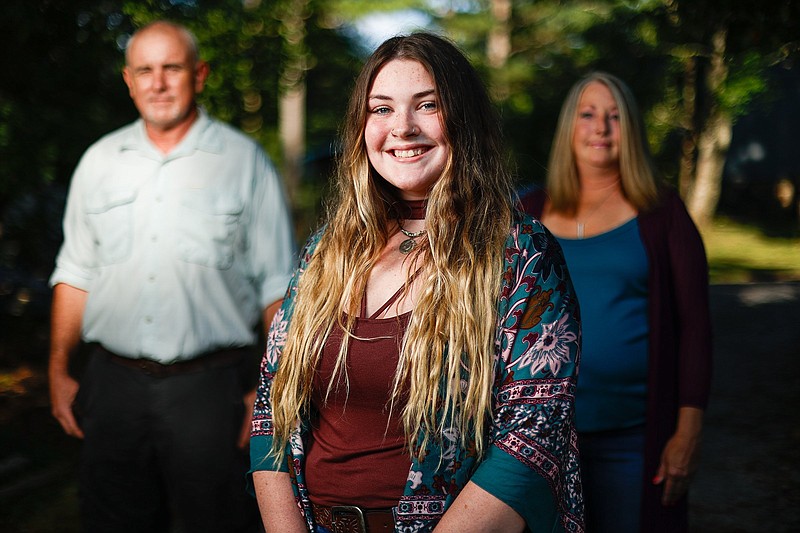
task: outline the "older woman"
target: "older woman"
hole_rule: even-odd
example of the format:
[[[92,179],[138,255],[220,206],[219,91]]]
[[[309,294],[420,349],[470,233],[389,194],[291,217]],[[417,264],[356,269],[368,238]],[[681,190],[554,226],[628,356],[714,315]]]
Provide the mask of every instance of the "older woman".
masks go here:
[[[370,56],[356,82],[347,115],[337,175],[338,192],[325,225],[308,241],[285,301],[271,327],[254,414],[251,450],[253,481],[267,531],[481,531],[582,531],[582,510],[572,404],[581,341],[576,302],[560,249],[538,222],[515,211],[510,177],[504,165],[500,129],[483,86],[463,54],[443,38],[421,33],[387,40]]]
[[[677,193],[658,185],[648,149],[643,124],[630,90],[619,78],[599,71],[577,81],[564,102],[552,148],[547,180],[547,194],[540,189],[522,199],[526,210],[538,217],[560,241],[582,306],[583,352],[576,407],[588,532],[678,532],[687,530],[687,487],[695,468],[703,414],[709,396],[711,352],[707,265],[702,241]]]

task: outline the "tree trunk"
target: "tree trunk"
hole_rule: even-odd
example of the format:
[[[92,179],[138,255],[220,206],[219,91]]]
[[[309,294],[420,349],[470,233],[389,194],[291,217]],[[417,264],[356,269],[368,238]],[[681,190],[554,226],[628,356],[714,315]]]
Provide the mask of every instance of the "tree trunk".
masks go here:
[[[732,131],[732,123],[730,117],[726,114],[719,112],[714,117],[710,117],[698,140],[698,156],[694,183],[687,201],[687,207],[697,226],[706,226],[711,222],[716,211],[721,191],[722,176]]]
[[[728,71],[724,58],[726,48],[727,28],[721,28],[714,32],[711,39],[711,56],[705,78],[705,83],[710,102],[708,114],[697,135],[697,162],[695,178],[687,198],[687,207],[696,224],[703,226],[709,224],[715,214],[721,191],[722,176],[732,131],[732,121],[729,113],[721,108],[717,101],[720,89],[727,80]]]
[[[695,126],[697,109],[696,96],[697,70],[697,61],[695,57],[690,57],[685,60],[684,67],[684,82],[682,96],[683,115],[681,123],[683,131],[679,168],[678,185],[681,197],[687,198],[692,185],[696,170],[697,131]]]
[[[494,70],[492,88],[493,97],[498,102],[503,102],[508,99],[510,91],[508,84],[500,70],[507,64],[511,49],[510,24],[512,5],[510,0],[492,0],[490,10],[492,22],[491,28],[487,38],[486,51],[488,65]]]
[[[307,53],[305,47],[305,21],[308,15],[308,0],[290,0],[282,19],[284,46],[286,53],[286,62],[280,76],[279,131],[283,156],[283,174],[289,199],[294,199],[303,175],[303,163],[306,147],[305,141],[306,119],[306,85]]]
[[[306,92],[305,83],[298,83],[297,85],[284,91],[280,96],[279,109],[279,127],[283,158],[283,174],[286,185],[287,193],[290,199],[294,198],[303,176],[303,161],[305,157],[305,114]]]

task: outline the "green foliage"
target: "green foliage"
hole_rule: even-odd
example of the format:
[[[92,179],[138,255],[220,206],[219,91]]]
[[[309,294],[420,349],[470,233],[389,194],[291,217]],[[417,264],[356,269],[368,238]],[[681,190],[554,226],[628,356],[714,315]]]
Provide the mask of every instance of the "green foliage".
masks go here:
[[[280,160],[277,131],[278,78],[286,56],[280,33],[282,8],[287,3],[253,0],[172,0],[143,0],[52,2],[48,0],[7,0],[8,14],[0,20],[3,72],[14,73],[0,81],[0,155],[5,163],[0,169],[0,208],[12,197],[43,182],[67,182],[81,152],[99,136],[133,119],[136,115],[119,72],[124,64],[122,50],[132,30],[156,19],[165,18],[187,25],[197,36],[203,57],[212,68],[201,102],[214,115],[237,126],[260,140],[275,159]],[[309,88],[309,136],[314,143],[328,145],[335,133],[347,96],[341,89],[342,80],[352,79],[357,68],[355,47],[321,21],[320,8],[313,2],[314,10],[308,21],[309,74],[315,83]]]
[[[281,42],[278,32],[279,21],[274,18],[271,2],[243,2],[239,0],[219,0],[207,2],[172,2],[168,4],[159,0],[129,0],[124,3],[124,11],[136,27],[164,17],[188,26],[197,37],[202,57],[211,67],[206,89],[199,99],[211,114],[240,128],[260,141],[274,158],[279,158],[280,152],[275,132],[277,121],[278,75],[281,64]]]
[[[121,57],[116,39],[126,31],[126,20],[119,13],[119,3],[112,0],[100,3],[89,0],[60,1],[44,0],[5,0],[0,25],[0,131],[0,269],[16,265],[30,275],[44,275],[49,271],[60,239],[59,229],[65,184],[84,150],[101,135],[131,120],[136,115],[120,75]]]
[[[111,126],[122,124],[134,115],[120,76],[116,37],[123,24],[112,1],[99,5],[88,0],[69,3],[40,0],[9,0],[4,3],[4,15],[0,19],[0,68],[4,74],[0,83],[0,159],[0,211],[17,195],[58,179],[69,172],[88,145]]]
[[[449,13],[436,21],[466,49],[488,81],[506,85],[510,96],[502,104],[504,124],[522,182],[539,182],[544,178],[549,150],[561,103],[569,88],[580,76],[592,70],[608,70],[627,80],[641,99],[644,110],[654,105],[663,86],[666,60],[658,57],[659,27],[652,19],[650,10],[659,7],[659,2],[630,2],[587,0],[568,1],[550,0],[514,1],[510,23],[511,51],[504,66],[498,70],[490,69],[485,62],[486,36],[493,23],[488,11],[457,13]]]
[[[666,175],[676,173],[681,133],[702,126],[703,113],[687,117],[685,98],[687,84],[693,82],[701,112],[714,103],[735,118],[748,111],[757,97],[771,90],[764,70],[777,63],[791,64],[800,49],[800,1],[744,2],[729,0],[514,0],[508,28],[511,50],[502,68],[489,67],[486,57],[487,36],[496,23],[490,15],[490,0],[393,0],[379,3],[354,0],[244,0],[5,0],[0,28],[0,161],[0,241],[14,235],[30,242],[57,242],[58,236],[33,228],[52,215],[41,211],[52,202],[34,202],[55,184],[63,190],[82,152],[97,138],[137,117],[120,76],[126,39],[135,28],[160,17],[184,23],[197,34],[203,57],[211,64],[211,75],[200,101],[212,114],[235,125],[258,139],[278,163],[282,160],[277,126],[281,76],[292,61],[299,66],[290,76],[306,77],[308,169],[302,193],[304,208],[313,209],[330,173],[330,156],[352,83],[360,65],[362,51],[345,30],[370,12],[415,9],[432,17],[434,26],[459,43],[492,88],[503,87],[500,107],[509,145],[523,182],[542,180],[560,105],[571,83],[591,69],[605,69],[620,76],[631,84],[646,118],[651,145]],[[709,91],[701,75],[708,67],[711,34],[727,27],[724,81]],[[302,43],[288,33],[290,19],[301,22]],[[700,75],[692,82],[687,81],[686,65],[695,60]],[[20,254],[47,258],[22,246]]]
[[[767,78],[765,76],[765,65],[760,54],[754,51],[749,51],[736,58],[731,65],[731,71],[727,82],[718,93],[718,100],[723,107],[734,116],[741,116],[749,107],[750,103],[768,88]]]
[[[729,219],[719,218],[710,226],[703,230],[703,237],[709,261],[710,273],[712,283],[736,283],[769,280],[800,280],[800,237],[797,233],[783,237],[774,237],[766,235],[757,228],[739,223]]]
[[[211,64],[211,75],[200,101],[212,114],[237,126],[260,141],[277,162],[281,162],[277,125],[278,78],[287,58],[279,29],[289,3],[266,0],[70,0],[6,0],[0,24],[0,68],[5,74],[0,79],[0,207],[0,265],[33,265],[47,273],[61,239],[59,231],[64,192],[81,153],[101,136],[137,118],[121,76],[124,47],[132,30],[153,20],[164,18],[185,24],[197,35],[203,58]],[[321,152],[326,160],[346,103],[348,85],[358,67],[355,46],[322,19],[320,3],[312,0],[306,29],[310,72],[308,137],[313,155]],[[313,177],[324,180],[325,173]]]
[[[757,3],[726,0],[514,0],[510,25],[512,50],[504,66],[494,72],[486,65],[484,49],[492,21],[486,0],[479,10],[438,12],[437,22],[468,51],[488,80],[506,85],[511,96],[501,103],[507,132],[523,181],[540,181],[543,177],[551,138],[560,105],[569,87],[582,75],[591,70],[607,70],[627,81],[636,95],[646,119],[651,146],[665,174],[675,175],[679,156],[677,138],[687,127],[700,128],[709,105],[716,103],[734,119],[746,112],[754,98],[770,88],[764,70],[777,61],[787,61],[800,47],[795,41],[800,17],[800,3],[786,1]],[[708,66],[711,36],[720,28],[727,28],[726,77],[718,87],[708,89],[702,76]],[[698,117],[687,117],[683,101],[686,60],[698,61],[700,75],[694,82],[700,108]]]
[[[406,9],[414,9],[427,10],[428,6],[426,2],[418,0],[383,0],[380,2],[366,2],[362,0],[329,0],[326,2],[322,2],[321,9],[325,10],[330,16],[335,16],[341,23],[355,20],[360,17],[371,13],[383,11],[388,12]]]

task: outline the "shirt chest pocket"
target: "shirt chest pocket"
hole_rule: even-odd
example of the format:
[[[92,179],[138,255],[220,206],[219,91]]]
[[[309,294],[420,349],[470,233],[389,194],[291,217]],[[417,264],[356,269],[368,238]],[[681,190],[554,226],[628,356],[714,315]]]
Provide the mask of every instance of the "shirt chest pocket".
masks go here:
[[[117,263],[127,259],[131,254],[133,239],[133,212],[137,191],[129,188],[100,189],[92,194],[88,195],[85,206],[86,218],[91,229],[99,266]]]
[[[233,263],[234,255],[244,204],[235,198],[206,191],[186,193],[181,199],[177,220],[178,234],[176,249],[179,258],[187,262],[218,269],[228,269]]]

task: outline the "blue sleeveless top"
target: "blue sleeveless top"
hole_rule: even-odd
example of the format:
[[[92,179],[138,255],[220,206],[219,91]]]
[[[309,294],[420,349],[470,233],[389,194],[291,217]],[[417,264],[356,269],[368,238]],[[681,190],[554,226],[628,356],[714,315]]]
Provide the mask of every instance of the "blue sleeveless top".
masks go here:
[[[559,237],[581,308],[583,346],[576,397],[576,426],[579,432],[587,432],[629,428],[645,423],[646,389],[648,358],[648,260],[638,229],[636,218],[603,234],[579,240]]]

